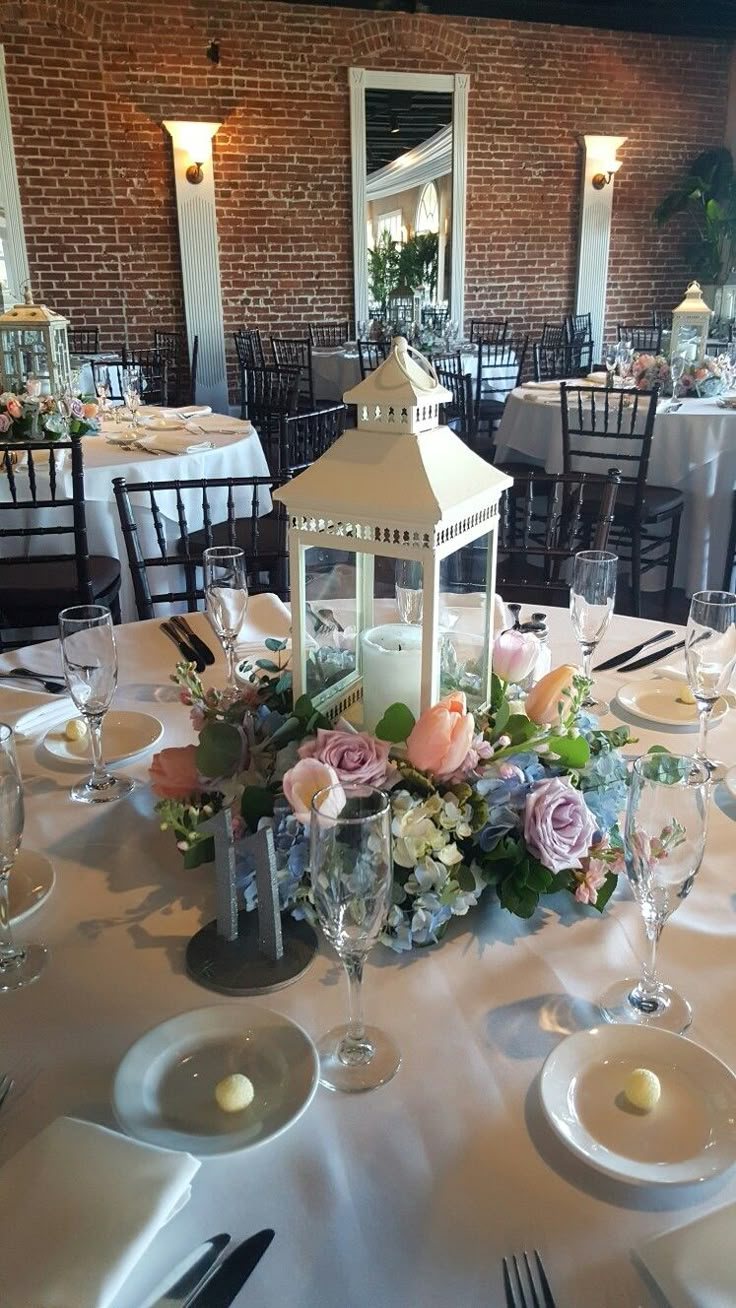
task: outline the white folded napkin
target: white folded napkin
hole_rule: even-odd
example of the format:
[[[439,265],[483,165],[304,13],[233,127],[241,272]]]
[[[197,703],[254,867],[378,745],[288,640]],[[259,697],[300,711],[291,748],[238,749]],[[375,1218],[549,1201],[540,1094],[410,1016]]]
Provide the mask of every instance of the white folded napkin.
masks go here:
[[[0,1209],[6,1216],[0,1224],[0,1302],[3,1308],[108,1308],[158,1231],[188,1199],[191,1181],[201,1165],[196,1158],[134,1141],[108,1129],[62,1116],[54,1121],[10,1159],[0,1171]]]
[[[184,420],[188,420],[197,417],[210,415],[212,412],[211,406],[207,405],[190,405],[177,409],[165,408],[160,411],[166,417],[179,417]]]
[[[731,1204],[693,1222],[644,1243],[635,1252],[666,1297],[672,1308],[733,1308],[736,1303],[736,1261],[733,1254],[734,1238],[736,1234],[736,1204]]]
[[[530,380],[523,383],[522,390],[560,390],[560,380],[548,380],[536,381]]]
[[[180,455],[201,453],[212,448],[212,442],[205,439],[197,440],[188,426],[180,430],[170,430],[152,431],[140,442],[141,448],[174,455]]]
[[[196,430],[209,433],[236,434],[248,435],[253,431],[252,425],[248,420],[212,413],[208,416],[204,415],[193,420],[188,424],[188,429],[194,431]]]
[[[291,631],[291,616],[289,610],[277,595],[270,593],[251,595],[248,603],[246,619],[238,637],[237,649],[263,648],[265,639],[270,637],[279,640],[290,639]]]
[[[16,734],[27,737],[43,734],[73,717],[78,716],[78,712],[71,698],[65,695],[57,695],[39,707],[21,714],[16,720],[14,727]]]

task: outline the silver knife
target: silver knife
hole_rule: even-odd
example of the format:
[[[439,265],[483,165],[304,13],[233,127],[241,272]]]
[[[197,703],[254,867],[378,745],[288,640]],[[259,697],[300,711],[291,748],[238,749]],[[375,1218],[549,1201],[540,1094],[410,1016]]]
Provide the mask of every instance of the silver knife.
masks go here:
[[[206,1241],[178,1263],[150,1298],[145,1302],[144,1308],[183,1308],[205,1282],[216,1262],[230,1241],[230,1236],[225,1232]]]
[[[625,663],[639,654],[648,646],[675,635],[674,629],[666,629],[629,649],[597,665],[593,670],[595,672],[606,671]]]
[[[192,1298],[186,1301],[185,1308],[229,1308],[238,1295],[242,1287],[257,1265],[272,1242],[275,1233],[273,1229],[267,1228],[248,1238],[228,1253]]]
[[[664,659],[685,647],[687,641],[683,640],[666,647],[663,651],[651,654],[620,667],[618,671],[622,673],[637,670]]]

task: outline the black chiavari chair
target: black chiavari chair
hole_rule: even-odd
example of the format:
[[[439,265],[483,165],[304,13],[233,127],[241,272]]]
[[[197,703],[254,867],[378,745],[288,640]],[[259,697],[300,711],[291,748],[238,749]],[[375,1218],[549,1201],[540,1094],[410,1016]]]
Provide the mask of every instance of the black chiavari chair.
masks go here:
[[[614,461],[623,468],[612,533],[612,548],[631,565],[634,614],[641,614],[641,576],[657,567],[667,568],[664,593],[665,613],[669,610],[674,579],[680,522],[684,505],[683,494],[676,489],[648,484],[648,471],[659,390],[644,391],[568,386],[563,382],[560,387],[564,471],[579,471],[582,464],[604,461],[609,465]]]
[[[244,549],[249,590],[253,593],[269,591],[288,599],[287,515],[284,506],[272,502],[270,492],[286,480],[270,475],[128,483],[122,476],[112,480],[132,580],[139,619],[154,618],[159,605],[184,607],[191,612],[203,607],[204,589],[202,562],[203,550],[215,545],[234,545]],[[151,516],[156,544],[152,551],[145,553],[141,541],[143,512]],[[164,496],[174,499],[174,520],[169,505],[163,513],[160,502]],[[191,532],[188,519],[194,514],[205,526]]]
[[[652,323],[653,327],[657,328],[661,331],[672,331],[672,309],[665,310],[653,308],[652,313]]]
[[[619,342],[624,341],[631,342],[631,347],[635,350],[655,354],[660,354],[663,328],[646,325],[630,325],[618,323],[617,328],[617,338]]]
[[[349,320],[335,321],[309,325],[309,335],[312,346],[320,348],[339,348],[346,343],[350,335],[350,327]]]
[[[361,378],[364,380],[368,373],[373,371],[387,358],[390,348],[390,341],[358,340],[358,347]]]
[[[283,368],[298,368],[300,372],[299,393],[299,403],[311,410],[315,409],[314,383],[312,368],[312,344],[310,338],[289,338],[271,336],[271,346],[276,366]]]
[[[69,328],[67,333],[68,339],[69,354],[81,356],[90,356],[100,352],[98,327],[84,327],[80,328]]]
[[[470,318],[470,341],[473,343],[482,341],[488,344],[498,345],[505,342],[508,332],[509,320],[498,318]]]
[[[166,356],[156,351],[147,351],[131,350],[127,347],[122,348],[122,366],[128,373],[133,372],[138,374],[140,396],[143,404],[149,406],[161,406],[169,403],[169,361]]]
[[[442,421],[467,443],[473,445],[474,427],[473,380],[471,374],[463,372],[461,352],[457,351],[446,354],[433,354],[432,361],[439,383],[452,393],[452,399],[441,406]]]
[[[276,366],[267,366],[262,368],[250,368],[246,375],[246,416],[256,427],[269,460],[269,466],[274,466],[278,456],[278,445],[281,417],[296,414],[298,407],[298,394],[301,372],[300,368],[284,368]]]
[[[59,610],[70,605],[100,603],[109,606],[115,621],[119,621],[120,564],[117,558],[89,554],[85,507],[83,454],[80,436],[53,442],[27,441],[0,445],[0,623],[2,630],[24,631],[34,628],[56,628]],[[26,553],[30,541],[40,548],[38,553],[30,556]],[[70,470],[59,463],[69,458]]]
[[[571,376],[585,375],[591,371],[593,366],[594,345],[592,333],[592,317],[590,313],[568,315],[565,320],[565,334],[570,353]]]
[[[444,332],[449,320],[449,307],[424,306],[422,310],[422,323],[425,327],[439,335]]]
[[[545,322],[543,324],[539,342],[542,347],[548,349],[562,349],[567,343],[567,333],[565,323],[560,324]]]
[[[280,419],[279,440],[279,455],[276,470],[281,476],[292,475],[316,460],[339,438],[345,427],[348,406],[340,404],[308,413],[282,414]]]
[[[477,363],[474,399],[474,431],[477,436],[485,423],[490,433],[501,420],[508,395],[520,384],[528,345],[528,336],[520,338],[506,338],[501,344],[480,340],[477,346]]]
[[[233,333],[233,337],[238,361],[241,399],[241,418],[246,417],[247,405],[247,376],[249,371],[254,368],[265,368],[266,364],[261,335],[259,329],[247,329],[243,328]]]
[[[533,344],[533,372],[535,382],[562,379],[571,377],[570,347],[564,342],[557,346],[545,346],[541,340]]]

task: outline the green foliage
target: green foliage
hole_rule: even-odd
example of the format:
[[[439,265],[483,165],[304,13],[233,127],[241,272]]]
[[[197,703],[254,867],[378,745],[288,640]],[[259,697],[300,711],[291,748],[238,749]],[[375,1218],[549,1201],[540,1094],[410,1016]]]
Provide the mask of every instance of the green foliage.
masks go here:
[[[211,836],[203,836],[190,845],[183,855],[183,863],[185,868],[190,870],[214,861],[215,855],[215,842]]]
[[[273,816],[274,798],[273,794],[268,788],[251,785],[244,788],[241,800],[241,815],[249,830],[254,833],[257,829],[259,820],[263,817],[269,817]]]
[[[242,755],[242,737],[237,728],[229,722],[211,721],[204,724],[200,735],[195,757],[197,770],[202,777],[215,778],[233,775],[237,769]]]
[[[427,286],[433,296],[437,285],[438,265],[438,233],[425,232],[413,235],[401,248],[399,254],[399,284],[406,287],[412,292],[422,285]]]
[[[685,239],[683,248],[693,276],[705,283],[725,284],[736,269],[736,177],[731,151],[723,147],[703,152],[691,163],[680,185],[664,197],[654,211],[656,222],[662,226],[680,214],[685,215],[689,223],[689,232]]]
[[[585,767],[590,757],[590,749],[588,743],[583,736],[572,737],[568,735],[564,736],[551,735],[547,742],[549,749],[557,755],[562,765],[566,769],[576,770]]]
[[[369,287],[371,299],[382,307],[382,313],[386,312],[389,295],[400,285],[400,247],[387,230],[382,230],[373,249],[368,251]]]
[[[374,731],[379,739],[393,743],[401,743],[406,741],[415,724],[416,720],[410,709],[400,701],[389,705]]]

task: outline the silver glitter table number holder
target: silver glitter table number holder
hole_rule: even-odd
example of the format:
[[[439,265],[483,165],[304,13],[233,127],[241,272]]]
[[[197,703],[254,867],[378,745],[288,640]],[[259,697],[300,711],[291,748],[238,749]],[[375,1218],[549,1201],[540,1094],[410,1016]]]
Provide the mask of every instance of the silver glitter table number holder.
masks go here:
[[[191,978],[206,988],[233,995],[250,995],[278,990],[296,980],[311,963],[317,948],[317,935],[307,922],[281,917],[275,852],[271,828],[265,828],[239,842],[246,846],[256,868],[257,911],[238,910],[237,899],[235,850],[231,815],[229,809],[222,809],[198,829],[212,834],[215,849],[216,901],[217,918],[195,933],[186,949],[186,969]]]

